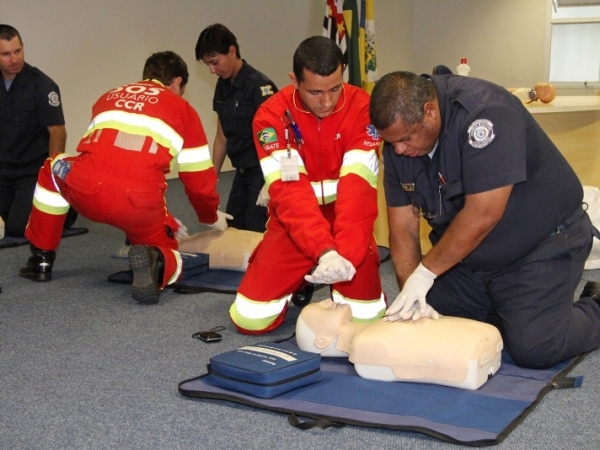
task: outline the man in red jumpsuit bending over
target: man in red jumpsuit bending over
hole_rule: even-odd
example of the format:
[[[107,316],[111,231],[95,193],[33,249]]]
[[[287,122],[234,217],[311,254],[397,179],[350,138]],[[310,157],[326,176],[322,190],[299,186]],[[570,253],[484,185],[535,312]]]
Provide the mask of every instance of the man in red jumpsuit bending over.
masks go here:
[[[377,209],[377,185],[379,136],[369,121],[369,96],[365,91],[343,82],[343,53],[332,40],[321,36],[309,38],[302,42],[294,54],[291,84],[263,103],[255,115],[253,125],[256,146],[269,196],[269,218],[264,238],[254,251],[230,312],[230,318],[241,333],[259,334],[273,330],[282,324],[291,297],[305,281],[330,284],[334,302],[350,304],[355,321],[372,321],[382,317],[386,307],[379,274],[379,252],[373,235]]]
[[[32,210],[25,235],[30,240],[32,255],[20,271],[21,276],[37,281],[50,281],[55,252],[60,242],[64,219],[70,205],[90,220],[112,225],[124,231],[130,243],[129,260],[133,274],[132,297],[140,303],[158,303],[160,289],[178,279],[182,271],[182,260],[177,250],[176,235],[180,225],[167,209],[164,197],[167,186],[165,177],[176,160],[179,164],[179,176],[184,184],[187,195],[198,216],[199,221],[221,229],[226,227],[225,215],[217,210],[219,198],[216,188],[216,173],[212,165],[204,130],[197,112],[182,97],[188,78],[187,65],[178,54],[169,51],[152,54],[146,61],[143,72],[143,81],[118,87],[102,95],[93,106],[91,123],[77,148],[78,156],[59,155],[46,160],[39,173]]]

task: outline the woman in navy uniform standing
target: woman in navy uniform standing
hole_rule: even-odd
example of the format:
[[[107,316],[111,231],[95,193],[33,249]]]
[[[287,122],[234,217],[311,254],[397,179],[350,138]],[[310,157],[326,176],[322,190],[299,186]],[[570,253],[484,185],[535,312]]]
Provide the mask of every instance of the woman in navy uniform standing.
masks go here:
[[[267,218],[267,208],[263,205],[256,205],[264,183],[264,179],[255,148],[252,132],[252,120],[257,109],[265,100],[277,92],[277,88],[272,81],[241,58],[238,42],[234,34],[225,26],[217,23],[209,26],[201,32],[195,48],[196,59],[205,63],[213,74],[219,76],[213,99],[213,108],[218,114],[217,131],[213,146],[213,165],[219,174],[227,154],[236,171],[226,208],[226,212],[234,217],[229,222],[229,226],[239,229],[264,232]]]

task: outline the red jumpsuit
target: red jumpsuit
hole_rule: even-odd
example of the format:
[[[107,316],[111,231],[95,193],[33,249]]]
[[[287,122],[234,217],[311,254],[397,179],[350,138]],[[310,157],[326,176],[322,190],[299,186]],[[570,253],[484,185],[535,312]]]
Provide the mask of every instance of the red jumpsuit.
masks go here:
[[[161,287],[176,281],[181,273],[182,265],[175,233],[179,227],[167,209],[164,196],[167,186],[165,175],[176,160],[179,164],[179,176],[185,186],[185,191],[201,223],[216,223],[219,197],[216,191],[216,173],[212,165],[205,133],[198,114],[188,102],[155,80],[146,80],[111,90],[100,97],[93,107],[91,124],[77,147],[78,156],[61,155],[46,160],[39,173],[31,216],[26,231],[26,236],[33,245],[43,250],[55,250],[59,244],[66,212],[71,204],[80,214],[91,220],[112,225],[123,230],[132,245],[140,244],[158,247],[164,258],[165,266]],[[63,179],[51,173],[55,164],[62,164],[61,160],[70,162],[70,170]]]
[[[333,113],[322,120],[302,108],[300,99],[293,86],[288,86],[265,102],[257,111],[253,123],[255,142],[270,197],[267,230],[262,241],[254,251],[229,315],[240,332],[258,334],[275,329],[282,323],[292,294],[302,286],[305,277],[318,262],[319,256],[328,249],[334,249],[353,264],[357,271],[352,281],[332,284],[332,295],[335,302],[350,303],[355,321],[371,321],[383,316],[386,307],[379,276],[379,254],[373,233],[377,212],[377,185],[379,136],[369,121],[369,95],[358,88],[344,83],[344,90]],[[288,156],[285,132],[288,126],[291,155],[298,157],[299,181],[282,181],[281,161]],[[290,112],[302,135],[303,143],[296,144],[285,113],[287,108]]]

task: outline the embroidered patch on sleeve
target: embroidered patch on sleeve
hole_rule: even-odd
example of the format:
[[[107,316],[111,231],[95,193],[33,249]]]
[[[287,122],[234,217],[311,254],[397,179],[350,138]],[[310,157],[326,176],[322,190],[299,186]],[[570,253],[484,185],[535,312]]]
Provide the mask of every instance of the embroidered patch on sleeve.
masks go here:
[[[277,136],[274,128],[270,127],[262,130],[257,133],[257,135],[259,142],[263,145],[277,141]]]
[[[468,129],[468,135],[469,143],[472,147],[477,148],[484,148],[494,140],[495,136],[493,127],[493,123],[487,119],[477,119],[472,123]]]
[[[367,133],[372,139],[377,140],[379,139],[379,135],[375,127],[371,124],[370,124],[368,125],[367,126]]]
[[[53,91],[48,94],[48,101],[51,106],[56,107],[60,105],[60,96],[55,92]]]
[[[273,95],[273,92],[272,85],[263,85],[265,86],[260,86],[260,88],[262,96],[268,96]]]

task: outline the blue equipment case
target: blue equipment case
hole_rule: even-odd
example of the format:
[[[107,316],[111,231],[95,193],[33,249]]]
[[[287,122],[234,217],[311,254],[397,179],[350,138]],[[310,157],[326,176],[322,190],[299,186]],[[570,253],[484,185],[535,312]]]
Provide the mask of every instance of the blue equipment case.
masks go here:
[[[208,381],[215,386],[240,392],[261,398],[272,398],[288,391],[320,381],[321,377],[320,367],[321,363],[321,355],[287,347],[277,343],[258,343],[216,355],[211,358],[209,367],[210,375]]]

